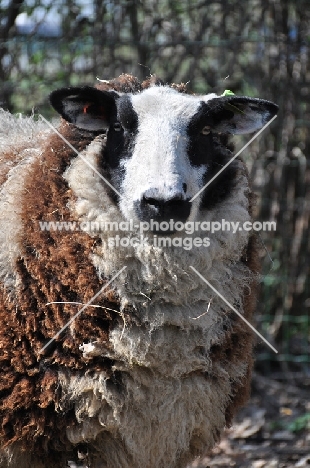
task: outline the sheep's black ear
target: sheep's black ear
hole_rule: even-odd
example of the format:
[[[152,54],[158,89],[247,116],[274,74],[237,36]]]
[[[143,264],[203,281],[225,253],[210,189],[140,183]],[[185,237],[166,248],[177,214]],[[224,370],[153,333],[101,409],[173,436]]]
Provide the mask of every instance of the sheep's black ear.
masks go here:
[[[91,131],[98,131],[106,129],[109,125],[110,118],[112,113],[115,108],[115,100],[117,96],[116,92],[102,91],[92,87],[84,86],[86,87],[80,87],[64,88],[53,91],[49,97],[50,103],[54,108],[64,119],[78,127],[84,129]]]
[[[278,106],[272,102],[255,98],[232,96],[216,98],[209,101],[208,103],[212,109],[212,116],[215,122],[214,129],[218,132],[237,134],[243,134],[255,132],[264,126],[273,116],[277,114]]]

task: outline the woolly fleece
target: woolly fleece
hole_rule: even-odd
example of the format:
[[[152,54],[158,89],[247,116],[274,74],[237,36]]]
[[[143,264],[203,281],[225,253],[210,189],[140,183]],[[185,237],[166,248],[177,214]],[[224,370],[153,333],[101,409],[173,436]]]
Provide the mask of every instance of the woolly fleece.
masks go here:
[[[3,143],[3,183],[0,195],[1,276],[3,283],[1,303],[2,328],[1,353],[3,382],[0,409],[1,468],[63,468],[68,460],[76,458],[80,444],[87,444],[87,466],[94,468],[181,468],[213,447],[225,426],[230,424],[235,410],[248,398],[253,337],[247,326],[188,267],[193,266],[249,320],[255,303],[256,252],[253,240],[246,231],[224,231],[210,235],[210,248],[186,250],[178,247],[162,248],[152,246],[112,249],[108,247],[109,232],[50,233],[38,231],[38,219],[68,219],[91,222],[124,221],[122,213],[112,201],[110,192],[101,178],[55,136],[30,119],[31,137],[18,131],[20,120],[1,113],[1,125],[12,130],[14,135]],[[195,220],[244,222],[251,219],[251,194],[244,162],[237,160],[238,171],[232,196],[209,211],[197,213]],[[71,301],[85,303],[123,266],[127,267],[95,304],[101,307],[87,309],[43,357],[38,351],[78,309],[69,305],[45,306],[48,301]],[[102,171],[99,161],[106,142],[105,136],[85,137],[67,123],[59,129],[95,168]],[[146,81],[141,85],[132,77],[124,75],[117,81],[100,85],[125,91],[147,86]],[[194,236],[206,237],[206,232],[195,232]]]

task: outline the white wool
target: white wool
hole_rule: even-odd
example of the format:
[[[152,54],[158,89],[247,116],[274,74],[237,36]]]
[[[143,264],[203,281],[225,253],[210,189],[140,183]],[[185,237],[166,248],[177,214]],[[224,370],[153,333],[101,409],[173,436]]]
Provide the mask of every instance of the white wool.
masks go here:
[[[142,367],[135,366],[129,371],[123,367],[122,390],[103,375],[89,377],[80,375],[75,379],[64,373],[61,377],[62,387],[66,389],[67,402],[76,400],[75,411],[79,424],[67,430],[68,438],[75,444],[85,440],[94,440],[94,446],[102,453],[91,465],[97,468],[102,467],[143,468],[147,467],[168,468],[183,467],[189,461],[187,453],[191,445],[196,445],[196,453],[213,445],[215,440],[215,431],[221,429],[225,423],[223,410],[229,401],[229,375],[219,369],[214,369],[215,378],[211,381],[195,372],[180,379],[168,378],[157,374]],[[181,459],[176,463],[176,457]]]
[[[27,173],[37,158],[40,158],[45,141],[51,131],[45,124],[40,121],[35,121],[33,117],[14,116],[0,108],[0,175],[5,181],[1,187],[0,192],[0,242],[3,247],[0,251],[0,276],[5,285],[9,290],[16,285],[15,263],[20,253],[21,244],[21,239],[23,232],[23,228],[20,217],[21,201],[23,197],[24,183]],[[11,157],[6,157],[7,152]]]
[[[0,244],[6,247],[0,250],[0,276],[6,287],[10,289],[16,285],[15,265],[20,254],[21,246],[21,239],[23,232],[23,227],[20,217],[21,201],[23,190],[23,182],[28,168],[34,160],[31,156],[22,161],[15,167],[10,170],[8,174],[6,183],[1,187],[0,194]],[[13,211],[11,207],[15,207]]]
[[[13,149],[17,156],[21,159],[19,152],[20,148],[30,149],[33,148],[37,148],[39,143],[43,142],[46,136],[50,131],[46,124],[41,120],[36,121],[33,116],[31,117],[25,117],[20,114],[15,115],[15,116],[7,112],[0,108],[0,153],[2,154]]]
[[[119,370],[122,376],[121,380],[122,390],[102,373],[97,373],[90,377],[83,375],[76,376],[60,375],[63,399],[59,410],[69,408],[73,404],[78,424],[67,429],[67,438],[75,444],[87,441],[96,449],[96,454],[92,459],[91,466],[101,468],[145,468],[178,468],[185,467],[190,460],[213,446],[218,433],[222,430],[225,424],[224,411],[230,401],[232,380],[240,380],[247,372],[247,363],[238,362],[238,366],[222,366],[218,363],[209,364],[208,373],[204,375],[201,370],[194,370],[177,378],[164,376],[155,369],[148,369],[138,363],[133,363],[129,366],[116,364],[114,370]],[[181,359],[176,353],[170,355],[170,360]],[[167,352],[167,342],[166,346],[157,351],[163,353]],[[173,348],[175,341],[170,344],[170,352]],[[206,344],[201,343],[202,350]]]

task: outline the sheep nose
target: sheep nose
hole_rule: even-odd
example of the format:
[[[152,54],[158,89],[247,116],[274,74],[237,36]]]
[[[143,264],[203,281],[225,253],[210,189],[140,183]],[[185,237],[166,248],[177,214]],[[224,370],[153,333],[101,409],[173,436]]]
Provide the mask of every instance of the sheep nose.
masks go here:
[[[143,195],[140,205],[139,213],[142,220],[144,221],[148,221],[152,219],[158,221],[169,221],[173,218],[174,222],[179,221],[185,222],[189,216],[191,208],[191,204],[187,198],[186,200],[184,191],[179,191],[171,192],[165,196],[164,196],[155,190],[148,190]]]
[[[149,205],[159,208],[164,208],[162,207],[172,205],[176,205],[181,201],[183,201],[183,194],[179,193],[167,199],[157,198],[152,196],[144,195],[143,198],[143,202],[144,202]]]

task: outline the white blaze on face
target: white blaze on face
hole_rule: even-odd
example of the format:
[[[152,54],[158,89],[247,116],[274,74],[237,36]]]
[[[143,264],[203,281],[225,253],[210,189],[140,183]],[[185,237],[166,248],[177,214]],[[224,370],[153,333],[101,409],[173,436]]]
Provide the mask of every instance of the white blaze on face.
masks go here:
[[[132,106],[138,117],[138,129],[131,157],[123,162],[124,172],[124,178],[121,190],[123,196],[119,206],[126,217],[136,219],[134,204],[140,202],[145,194],[151,197],[166,200],[182,195],[182,199],[189,199],[196,194],[201,187],[203,177],[206,171],[206,166],[196,167],[191,164],[188,154],[189,141],[187,132],[188,124],[199,108],[201,101],[205,101],[208,97],[184,95],[168,87],[152,87],[139,94],[132,96]],[[192,206],[190,219],[194,217],[198,209],[200,199],[196,199]],[[210,99],[217,96],[210,95]]]

